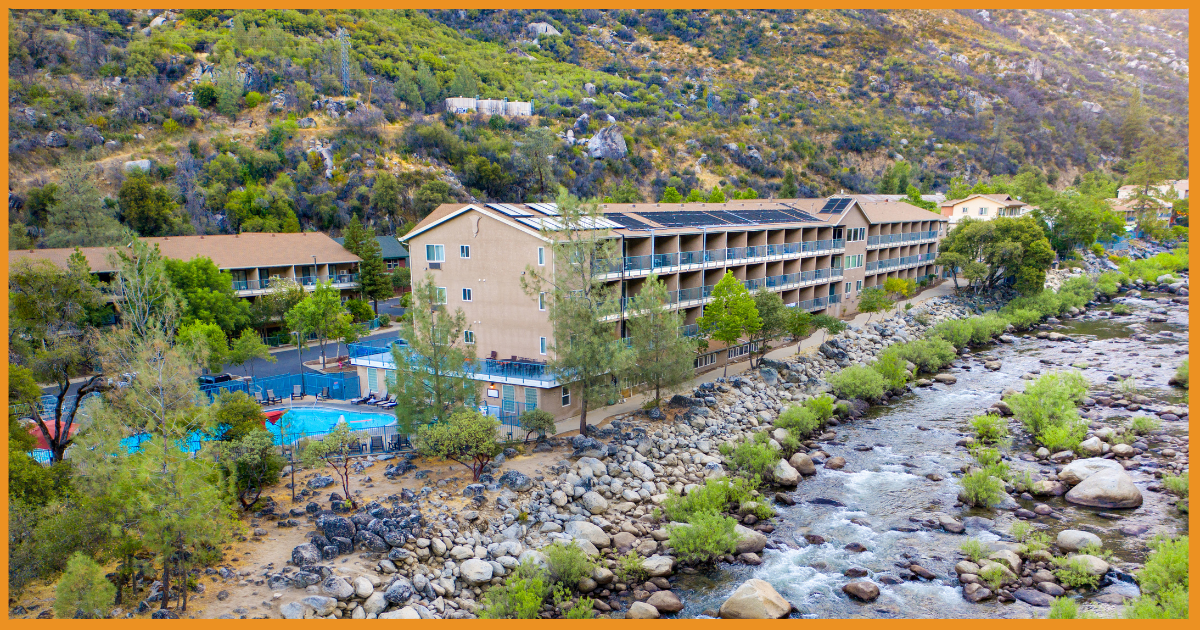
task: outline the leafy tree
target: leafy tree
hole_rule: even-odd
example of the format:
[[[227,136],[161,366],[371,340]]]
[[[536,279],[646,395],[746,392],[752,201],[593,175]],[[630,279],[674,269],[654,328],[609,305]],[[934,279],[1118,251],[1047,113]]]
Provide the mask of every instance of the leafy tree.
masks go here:
[[[428,273],[412,294],[415,301],[401,325],[400,337],[410,342],[407,347],[393,345],[392,352],[397,371],[394,392],[397,396],[396,412],[398,423],[410,435],[415,427],[448,418],[459,408],[472,404],[477,400],[477,381],[470,378],[476,359],[474,348],[465,343],[465,331],[470,330],[461,307],[450,313],[445,305],[445,295],[435,284],[432,274]]]
[[[198,256],[189,261],[165,259],[166,272],[174,289],[182,296],[184,305],[179,322],[184,325],[193,322],[215,323],[228,334],[237,331],[249,322],[249,304],[244,300],[237,298],[233,288],[232,274],[221,271],[209,257]]]
[[[184,299],[173,284],[167,266],[167,259],[163,257],[157,245],[152,246],[135,238],[131,241],[128,249],[119,248],[109,256],[109,264],[116,270],[112,284],[122,289],[121,321],[136,337],[145,337],[152,331],[159,331],[168,336],[173,334],[185,307]]]
[[[305,298],[306,293],[300,284],[289,278],[278,277],[269,279],[268,292],[258,297],[252,306],[252,317],[259,329],[264,329],[277,322],[284,323],[285,316],[293,307]],[[260,282],[268,279],[263,278]]]
[[[202,107],[210,107],[216,104],[218,99],[218,92],[216,87],[210,81],[206,80],[197,85],[194,91],[194,98],[197,104]]]
[[[921,198],[920,190],[913,185],[909,185],[906,191],[906,195],[905,202],[918,207],[940,214],[936,203],[932,201],[927,201]]]
[[[244,370],[246,365],[250,365],[249,375],[253,378],[254,373],[253,368],[254,360],[264,360],[270,363],[276,363],[277,359],[271,354],[267,345],[263,343],[257,332],[247,327],[230,345],[225,360],[230,366],[241,366]]]
[[[717,284],[712,291],[712,302],[706,305],[701,316],[697,321],[700,330],[707,335],[730,346],[746,335],[752,335],[762,328],[763,323],[757,310],[754,299],[741,281],[737,280],[729,270]],[[723,373],[727,374],[727,364]]]
[[[36,383],[51,383],[56,400],[48,414],[42,410],[40,390],[21,389],[19,400],[10,400],[10,404],[25,404],[51,452],[51,463],[61,461],[65,451],[72,441],[71,431],[79,405],[68,406],[66,399],[72,380],[85,377],[76,394],[80,398],[97,389],[103,383],[101,374],[92,374],[98,355],[96,330],[87,322],[87,313],[101,304],[100,294],[86,271],[73,265],[64,271],[45,260],[18,259],[11,269],[9,277],[9,352],[19,365],[29,370]]]
[[[621,183],[611,196],[605,198],[605,202],[610,203],[635,203],[643,200],[641,193],[635,183],[623,178]]]
[[[370,204],[372,208],[390,218],[398,220],[403,204],[401,193],[401,188],[398,179],[387,171],[377,171],[375,181],[371,189]]]
[[[553,170],[552,160],[557,146],[559,142],[552,131],[544,127],[530,127],[524,136],[520,149],[521,154],[527,162],[537,182],[537,194],[539,199],[544,197],[548,192],[554,191],[556,187]]]
[[[629,307],[630,316],[626,323],[636,357],[631,369],[635,382],[643,382],[653,387],[655,404],[661,400],[663,390],[672,391],[693,376],[696,342],[682,334],[683,317],[679,312],[670,309],[666,285],[660,281],[656,275],[651,275],[643,284],[640,291],[633,299]]]
[[[339,423],[319,441],[310,441],[302,456],[303,463],[310,468],[318,468],[323,463],[335,471],[342,484],[343,495],[353,509],[359,506],[350,489],[351,446],[361,443],[364,436],[362,432],[354,432],[345,421]]]
[[[847,328],[848,324],[832,316],[824,314],[819,314],[812,317],[812,323],[815,328],[824,331],[828,337],[838,334]]]
[[[317,283],[315,290],[288,311],[285,318],[289,330],[297,333],[299,347],[302,351],[307,345],[307,337],[311,334],[316,335],[321,357],[321,366],[325,367],[326,357],[326,345],[330,339],[338,339],[344,336],[346,329],[352,325],[351,316],[345,309],[340,298],[340,291],[333,287],[332,282]]]
[[[980,289],[991,289],[1003,280],[1013,281],[1018,292],[1025,294],[1034,294],[1040,292],[1045,282],[1045,275],[1053,260],[1054,252],[1044,234],[1032,216],[1017,218],[1002,217],[989,221],[980,221],[966,217],[950,232],[940,246],[940,252],[961,254],[966,261],[977,261],[987,266],[987,274],[980,279]]]
[[[241,391],[226,391],[220,395],[214,403],[207,410],[213,417],[211,433],[217,441],[231,442],[239,440],[252,432],[264,430],[264,417],[261,405],[248,394]]]
[[[191,321],[180,327],[176,337],[176,341],[190,359],[201,368],[210,372],[219,372],[223,366],[228,353],[228,341],[225,334],[218,325],[210,322]]]
[[[260,498],[265,487],[276,482],[285,464],[283,458],[279,455],[271,433],[260,426],[237,439],[223,442],[217,447],[222,459],[222,473],[244,512],[253,509]],[[261,408],[257,412],[261,419]]]
[[[423,456],[452,460],[471,469],[474,481],[478,481],[485,466],[504,449],[498,442],[498,432],[499,422],[472,409],[458,409],[445,421],[422,427],[418,430],[416,446],[417,452]]]
[[[423,218],[438,206],[445,203],[449,203],[453,200],[450,187],[447,183],[439,180],[430,180],[421,185],[413,196],[414,209],[417,218]],[[410,230],[400,230],[398,234],[406,233]]]
[[[440,93],[440,89],[438,81],[424,60],[419,62],[415,78],[415,84],[419,91],[420,96],[426,106],[436,102]]]
[[[402,291],[407,289],[411,289],[411,269],[406,267],[398,267],[393,269],[390,275],[393,289]]]
[[[554,266],[537,267],[530,264],[521,280],[522,289],[533,299],[546,298],[549,317],[554,329],[554,340],[549,368],[581,403],[580,435],[587,434],[587,412],[592,406],[606,403],[616,395],[615,376],[623,372],[633,360],[633,352],[619,342],[616,325],[610,318],[619,313],[619,298],[615,288],[597,277],[602,269],[607,269],[608,261],[617,256],[616,242],[606,236],[603,230],[579,229],[584,219],[595,220],[603,217],[596,203],[585,205],[561,188],[557,200],[562,230],[544,232],[543,236],[550,242],[554,258]]]
[[[726,203],[726,196],[724,192],[717,186],[708,197],[707,200],[708,203]]]
[[[67,162],[60,170],[60,180],[53,203],[47,210],[48,232],[44,242],[50,247],[94,247],[115,245],[122,241],[124,230],[115,217],[115,208],[103,203],[92,178],[92,167],[81,162]]]
[[[238,76],[236,58],[231,53],[223,58],[219,68],[217,80],[217,109],[219,113],[231,119],[235,118],[238,111],[238,103],[242,96],[244,88],[244,84]]]
[[[679,203],[683,202],[683,197],[675,187],[666,187],[663,192],[661,203]]]
[[[416,77],[412,70],[407,64],[402,62],[398,66],[398,75],[394,84],[394,95],[400,101],[406,104],[410,112],[425,112],[426,103],[416,81]]]
[[[752,335],[752,340],[759,342],[757,353],[759,362],[765,357],[770,348],[769,341],[781,336],[788,330],[789,315],[787,307],[783,303],[781,295],[763,287],[753,294],[754,303],[762,324],[758,331]],[[751,367],[755,367],[753,360]]]
[[[706,199],[701,191],[697,189],[692,189],[684,199],[684,203],[697,203],[706,201]]]
[[[311,104],[315,97],[315,90],[312,85],[304,81],[298,81],[293,84],[293,90],[297,100],[298,110],[301,112],[306,112],[311,108]]]
[[[534,408],[523,412],[519,418],[519,426],[526,431],[525,441],[527,442],[530,436],[536,433],[541,437],[552,435],[557,431],[556,422],[553,414],[544,409],[538,408]]]
[[[905,161],[900,161],[892,164],[887,167],[882,175],[878,189],[879,194],[906,194],[910,184],[910,174],[911,166],[909,162]]]
[[[105,570],[92,559],[80,552],[75,552],[68,561],[66,569],[56,585],[55,598],[53,606],[56,617],[60,619],[103,619],[108,617],[116,594],[116,588],[105,576]]]
[[[797,198],[799,193],[794,169],[789,167],[785,173],[780,190],[780,197],[784,199],[790,199]]]
[[[872,315],[886,310],[894,303],[887,296],[885,289],[877,287],[869,287],[864,289],[860,301],[858,311],[869,314],[868,321]]]
[[[889,278],[884,282],[883,289],[887,294],[888,298],[897,304],[898,310],[900,302],[912,297],[916,289],[916,282],[911,279],[894,277],[896,278]]]
[[[1113,211],[1105,199],[1067,193],[1055,195],[1033,211],[1033,215],[1044,231],[1051,246],[1060,257],[1077,248],[1089,246],[1099,240],[1109,240],[1124,233],[1124,226],[1121,217]]]
[[[791,337],[796,340],[797,346],[802,342],[804,338],[811,334],[815,329],[813,315],[806,310],[798,308],[788,308],[785,323],[786,330]]]

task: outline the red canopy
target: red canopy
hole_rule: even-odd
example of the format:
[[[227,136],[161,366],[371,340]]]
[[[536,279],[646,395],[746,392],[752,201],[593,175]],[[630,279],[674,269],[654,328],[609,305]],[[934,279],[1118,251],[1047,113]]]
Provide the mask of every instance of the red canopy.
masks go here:
[[[36,423],[29,423],[28,432],[36,438],[38,449],[50,450],[50,446],[47,442],[46,437]],[[58,436],[53,421],[47,421],[43,420],[44,425],[51,436]],[[68,437],[73,437],[78,431],[80,425],[76,422],[71,424],[71,426],[68,432]]]
[[[273,424],[276,423],[283,414],[286,413],[286,410],[274,410],[276,411],[264,412],[265,420]]]

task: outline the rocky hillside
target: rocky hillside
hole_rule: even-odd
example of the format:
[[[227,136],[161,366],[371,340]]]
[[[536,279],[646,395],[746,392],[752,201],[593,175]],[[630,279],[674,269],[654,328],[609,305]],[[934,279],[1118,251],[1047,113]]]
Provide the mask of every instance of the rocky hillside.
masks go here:
[[[124,225],[144,234],[291,228],[338,230],[353,213],[391,233],[445,200],[529,200],[565,186],[576,195],[658,200],[669,185],[682,193],[722,186],[779,196],[787,171],[795,173],[794,195],[897,191],[896,165],[907,167],[906,180],[927,192],[944,191],[953,177],[971,181],[1032,168],[1060,189],[1090,170],[1122,176],[1145,141],[1159,138],[1187,150],[1188,15],[1182,11],[371,11],[63,10],[14,12],[10,21],[10,214],[25,245],[75,227],[48,210],[59,200],[44,185],[60,181],[62,164],[81,161],[99,174],[92,200]],[[454,95],[531,102],[533,117],[507,118],[445,113],[444,99]],[[150,183],[164,189],[163,202],[147,210],[118,197],[135,163],[148,167]]]

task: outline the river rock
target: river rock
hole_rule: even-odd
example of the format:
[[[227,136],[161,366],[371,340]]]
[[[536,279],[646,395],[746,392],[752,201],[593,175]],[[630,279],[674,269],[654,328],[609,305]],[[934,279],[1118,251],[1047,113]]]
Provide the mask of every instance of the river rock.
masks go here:
[[[739,524],[735,526],[735,533],[739,538],[734,554],[751,553],[760,553],[765,547],[767,543],[767,537],[760,532],[745,527]]]
[[[934,376],[933,380],[949,385],[955,384],[957,382],[957,378],[953,375],[944,373],[941,373]]]
[[[1103,445],[1101,439],[1096,436],[1092,437],[1079,443],[1079,449],[1085,454],[1093,456],[1102,454],[1103,450]]]
[[[466,581],[472,584],[479,584],[487,582],[492,579],[494,570],[490,563],[479,559],[473,558],[463,562],[460,566],[460,574]]]
[[[1022,566],[1022,560],[1018,554],[1009,550],[1000,550],[989,555],[988,558],[1006,566],[1016,575],[1020,575]]]
[[[655,607],[661,613],[674,613],[683,610],[683,603],[675,593],[669,590],[662,590],[653,593],[647,601],[648,604]]]
[[[599,527],[587,521],[572,521],[567,523],[564,529],[565,533],[578,539],[586,540],[596,547],[602,549],[611,546],[611,538]]]
[[[846,461],[843,457],[837,456],[839,457],[833,457],[827,460],[824,465],[828,469],[839,470],[845,467]]]
[[[377,618],[391,620],[418,620],[422,618],[419,612],[413,606],[405,606],[397,610],[380,613]]]
[[[627,611],[626,616],[627,619],[656,619],[661,616],[659,610],[650,604],[643,602],[634,602]]]
[[[975,603],[989,598],[992,594],[990,590],[978,583],[972,582],[964,585],[963,590],[963,595],[965,600]]]
[[[842,587],[843,592],[858,600],[865,602],[869,602],[873,601],[879,596],[880,592],[878,586],[872,582],[864,580],[857,580],[847,584]]]
[[[321,552],[313,543],[306,543],[297,546],[293,549],[292,556],[292,563],[298,566],[309,566],[321,561]]]
[[[1143,500],[1141,493],[1118,463],[1118,469],[1107,469],[1096,473],[1086,478],[1064,496],[1067,501],[1075,504],[1103,508],[1134,508],[1140,506]]]
[[[580,502],[584,509],[588,510],[592,514],[600,514],[608,510],[608,503],[606,499],[596,491],[588,491],[581,497]]]
[[[374,592],[368,596],[362,606],[367,614],[378,614],[385,610],[388,604],[384,592]]]
[[[1061,550],[1065,552],[1075,552],[1080,550],[1089,545],[1101,545],[1101,541],[1099,537],[1093,533],[1077,530],[1064,530],[1058,533],[1056,541],[1056,546]]]
[[[654,481],[655,477],[655,474],[652,468],[644,462],[634,461],[629,466],[629,472],[642,481]]]
[[[321,593],[339,600],[344,600],[348,599],[355,594],[355,589],[347,580],[339,576],[331,576],[322,582],[321,587]]]
[[[664,577],[672,574],[674,565],[674,558],[667,556],[656,554],[643,560],[641,565],[643,570],[651,577]]]
[[[384,597],[387,602],[394,604],[404,604],[417,593],[412,583],[407,578],[401,577],[397,577],[386,589],[384,593]]]
[[[310,596],[302,599],[301,603],[312,608],[315,614],[322,617],[330,615],[337,608],[338,600],[331,597],[319,596]]]
[[[783,486],[796,486],[799,481],[799,472],[794,468],[785,459],[779,459],[775,465],[771,473],[776,484]]]
[[[1099,458],[1090,458],[1071,461],[1058,475],[1060,480],[1072,486],[1077,485],[1085,479],[1105,469],[1118,470],[1123,470],[1121,464],[1112,460]]]
[[[1110,565],[1104,560],[1095,556],[1087,554],[1078,554],[1070,557],[1073,560],[1078,560],[1089,574],[1098,577],[1102,576],[1108,572]]]
[[[808,454],[799,452],[792,455],[788,463],[799,473],[807,476],[816,474],[816,468],[814,463]]]
[[[1038,590],[1030,588],[1021,588],[1013,593],[1013,597],[1028,604],[1039,607],[1050,607],[1054,598],[1048,594]]]
[[[719,612],[720,617],[726,619],[779,619],[788,615],[792,607],[770,584],[760,579],[750,579],[740,585],[721,606]]]

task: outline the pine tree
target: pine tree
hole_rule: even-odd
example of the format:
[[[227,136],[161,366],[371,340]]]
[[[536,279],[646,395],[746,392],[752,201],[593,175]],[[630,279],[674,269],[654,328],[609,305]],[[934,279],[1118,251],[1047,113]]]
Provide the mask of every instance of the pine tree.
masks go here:
[[[47,245],[54,248],[77,247],[93,247],[114,245],[121,242],[125,231],[115,217],[115,208],[102,203],[100,194],[92,180],[92,166],[79,162],[69,162],[63,166],[60,172],[61,180],[55,193],[53,203],[47,210],[48,233],[45,239]]]
[[[244,85],[237,72],[237,64],[235,55],[230,50],[222,61],[217,80],[217,88],[218,94],[217,109],[219,113],[231,119],[235,118],[239,107],[239,101],[243,93]]]
[[[723,190],[719,187],[715,187],[712,192],[707,199],[707,203],[725,203],[727,198]]]
[[[363,250],[358,254],[362,260],[359,266],[359,281],[363,294],[372,300],[374,314],[378,315],[378,303],[380,299],[386,300],[393,296],[394,292],[391,284],[391,279],[387,272],[381,253],[381,246],[374,236],[374,229],[368,228],[366,232],[368,237]]]
[[[661,203],[680,203],[683,201],[683,197],[675,187],[666,187],[663,192]]]
[[[424,61],[420,61],[417,70],[415,78],[415,84],[419,91],[421,98],[427,106],[437,101],[440,92],[440,88],[436,78]]]
[[[692,189],[688,194],[684,200],[685,203],[697,203],[704,202],[706,199],[703,194],[699,189]]]
[[[786,199],[796,198],[799,195],[796,180],[795,170],[789,167],[785,174],[780,191],[780,197]]]
[[[449,98],[461,96],[470,98],[478,95],[480,89],[478,76],[469,65],[463,63],[458,66],[454,76],[447,88],[446,95]]]
[[[585,219],[594,220],[602,217],[598,204],[590,203],[587,207],[561,188],[557,203],[563,230],[546,232],[544,236],[551,244],[554,264],[543,267],[527,266],[525,276],[521,278],[522,289],[533,299],[548,298],[549,318],[555,330],[549,369],[581,404],[580,435],[587,435],[587,413],[590,408],[607,403],[617,394],[616,377],[628,369],[633,360],[632,352],[617,339],[616,323],[608,320],[619,312],[619,298],[614,287],[597,278],[599,271],[607,268],[608,261],[617,256],[616,244],[603,230],[579,229]]]
[[[703,315],[696,321],[701,331],[707,335],[730,346],[746,335],[752,335],[763,327],[753,298],[743,283],[735,278],[732,272],[728,271],[713,289],[711,302],[704,307]],[[723,373],[727,374],[727,362]]]
[[[555,149],[559,142],[552,132],[546,127],[531,127],[525,134],[520,151],[525,158],[537,182],[538,197],[540,198],[556,188],[552,160]]]
[[[666,285],[655,275],[651,275],[631,302],[629,309],[631,315],[627,322],[627,326],[636,358],[632,372],[637,381],[650,385],[654,390],[654,399],[656,403],[661,400],[663,391],[671,392],[689,379],[694,373],[696,341],[682,334],[683,318],[678,311],[670,310]]]

